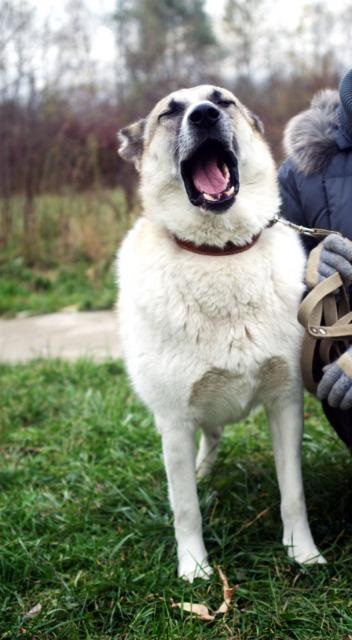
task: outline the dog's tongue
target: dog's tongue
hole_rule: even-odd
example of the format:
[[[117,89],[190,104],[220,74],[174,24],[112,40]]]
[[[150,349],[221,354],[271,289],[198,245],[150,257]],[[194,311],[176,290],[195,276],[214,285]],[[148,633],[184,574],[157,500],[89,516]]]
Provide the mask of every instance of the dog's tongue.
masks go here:
[[[217,158],[201,160],[196,164],[194,169],[192,179],[197,190],[202,193],[207,193],[211,195],[215,195],[221,193],[226,189],[227,181],[217,164]]]

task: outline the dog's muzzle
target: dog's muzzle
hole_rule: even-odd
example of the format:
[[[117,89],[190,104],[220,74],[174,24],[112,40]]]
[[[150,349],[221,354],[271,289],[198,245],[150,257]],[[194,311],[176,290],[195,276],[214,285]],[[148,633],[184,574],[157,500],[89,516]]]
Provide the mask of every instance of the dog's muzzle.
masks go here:
[[[239,179],[237,158],[227,132],[224,127],[223,116],[220,110],[210,102],[199,103],[188,115],[187,122],[188,129],[192,142],[192,148],[180,162],[180,171],[189,200],[195,206],[217,213],[223,213],[233,204],[239,189]]]

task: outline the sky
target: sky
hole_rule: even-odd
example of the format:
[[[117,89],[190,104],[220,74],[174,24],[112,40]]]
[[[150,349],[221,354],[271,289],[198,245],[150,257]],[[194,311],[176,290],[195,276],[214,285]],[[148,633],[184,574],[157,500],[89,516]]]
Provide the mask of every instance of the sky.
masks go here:
[[[294,0],[294,2],[287,2],[287,0],[272,0],[273,9],[271,19],[279,25],[277,27],[291,25],[292,29],[297,23],[302,10],[308,0]],[[108,26],[101,24],[96,28],[94,47],[94,51],[98,58],[105,59],[109,59],[112,55],[114,43],[113,35]],[[51,16],[51,19],[55,19],[59,20],[63,13],[64,2],[57,2],[57,0],[35,0],[35,5],[38,15],[42,17]],[[86,0],[86,3],[94,15],[103,22],[105,16],[112,14],[116,5],[116,0]],[[206,0],[206,8],[215,19],[220,19],[223,11],[226,0]],[[344,4],[346,4],[346,0],[334,0],[334,6]]]
[[[116,0],[86,0],[86,4],[92,13],[94,26],[94,33],[92,49],[93,58],[102,63],[112,60],[114,56],[114,34],[107,24],[108,16],[112,14],[116,5]],[[312,4],[309,0],[295,0],[290,2],[286,0],[268,0],[272,8],[268,17],[271,24],[276,25],[278,30],[283,29],[293,29],[297,26],[305,5]],[[48,15],[52,21],[60,21],[64,13],[65,2],[59,2],[55,0],[28,0],[36,7],[38,18],[44,20]],[[210,14],[214,17],[215,23],[220,20],[226,0],[206,0],[206,7]],[[330,10],[338,11],[350,3],[348,0],[321,0]]]

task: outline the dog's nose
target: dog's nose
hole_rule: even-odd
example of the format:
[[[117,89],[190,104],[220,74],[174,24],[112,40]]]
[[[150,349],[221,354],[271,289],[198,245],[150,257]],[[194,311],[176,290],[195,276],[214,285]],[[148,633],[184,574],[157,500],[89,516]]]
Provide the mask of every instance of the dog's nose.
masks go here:
[[[200,128],[209,128],[215,125],[218,121],[220,117],[221,113],[217,107],[208,102],[203,102],[194,107],[192,111],[189,113],[188,118],[189,122],[193,125]]]

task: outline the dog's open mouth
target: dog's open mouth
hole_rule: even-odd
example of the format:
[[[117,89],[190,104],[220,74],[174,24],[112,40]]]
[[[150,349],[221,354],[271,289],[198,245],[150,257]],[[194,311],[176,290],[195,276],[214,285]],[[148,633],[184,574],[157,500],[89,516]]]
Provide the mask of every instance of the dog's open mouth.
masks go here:
[[[239,190],[239,184],[237,160],[235,154],[231,151],[226,149],[221,142],[214,140],[208,140],[201,144],[190,158],[181,162],[181,174],[189,200],[193,205],[220,213],[225,211],[232,205]]]

